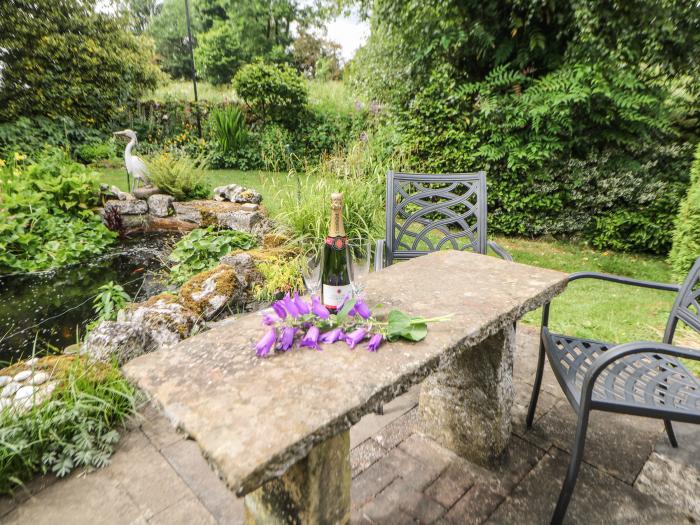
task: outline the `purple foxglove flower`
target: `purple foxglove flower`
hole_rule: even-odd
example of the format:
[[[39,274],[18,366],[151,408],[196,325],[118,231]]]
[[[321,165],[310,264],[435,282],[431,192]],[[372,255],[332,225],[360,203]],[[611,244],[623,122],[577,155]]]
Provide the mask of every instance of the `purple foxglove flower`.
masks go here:
[[[298,312],[302,315],[310,313],[310,308],[308,304],[300,298],[298,292],[295,292],[293,300],[294,304],[297,308]]]
[[[322,334],[319,339],[320,342],[330,344],[334,343],[337,341],[345,338],[345,335],[341,328],[335,328]]]
[[[279,342],[279,349],[285,351],[289,350],[293,344],[295,335],[299,328],[289,327],[285,327],[282,332]]]
[[[287,315],[287,313],[281,301],[277,301],[272,304],[272,307],[277,315],[280,319],[285,319]]]
[[[263,357],[267,355],[274,346],[276,342],[277,338],[277,334],[275,328],[270,328],[260,340],[256,345],[256,355],[259,357]]]
[[[368,319],[372,315],[370,310],[366,303],[362,299],[358,299],[355,304],[351,311],[351,315],[357,314],[364,319]]]
[[[382,343],[383,339],[383,335],[381,333],[377,333],[372,336],[368,344],[368,350],[372,352],[376,352],[379,347]]]
[[[262,320],[263,324],[268,326],[273,325],[279,320],[276,316],[272,315],[273,314],[265,313],[267,314],[263,314],[263,318]]]
[[[367,334],[367,328],[361,327],[346,335],[345,340],[349,347],[352,349],[360,342],[364,339]]]
[[[318,327],[312,325],[304,336],[301,341],[300,346],[304,347],[308,347],[312,348],[319,349],[318,342],[320,334]]]
[[[321,319],[328,319],[330,315],[326,307],[321,304],[319,298],[315,296],[311,296],[312,303],[311,310],[315,315]]]
[[[294,302],[290,296],[288,292],[282,300],[284,307],[289,315],[294,318],[298,318],[300,314]]]

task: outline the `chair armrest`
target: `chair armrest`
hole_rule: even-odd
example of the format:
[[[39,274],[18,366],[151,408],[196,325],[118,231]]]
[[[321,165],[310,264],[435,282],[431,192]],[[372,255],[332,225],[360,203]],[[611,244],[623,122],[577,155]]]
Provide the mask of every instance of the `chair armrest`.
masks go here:
[[[513,261],[512,256],[503,248],[494,241],[487,241],[487,246],[491,248],[498,256],[507,261]]]
[[[579,272],[571,274],[568,278],[568,282],[585,278],[597,279],[620,284],[629,285],[666,291],[672,291],[676,292],[680,291],[680,285],[675,284],[646,281],[608,274],[595,272]]]
[[[604,352],[593,362],[584,377],[582,393],[590,400],[593,387],[597,378],[603,370],[611,364],[620,359],[629,355],[644,353],[653,353],[666,355],[700,361],[700,351],[695,350],[688,348],[680,347],[658,342],[642,341],[622,344],[615,346]]]
[[[378,271],[384,268],[385,264],[385,248],[386,244],[384,238],[376,241],[375,253],[374,268],[375,271]]]

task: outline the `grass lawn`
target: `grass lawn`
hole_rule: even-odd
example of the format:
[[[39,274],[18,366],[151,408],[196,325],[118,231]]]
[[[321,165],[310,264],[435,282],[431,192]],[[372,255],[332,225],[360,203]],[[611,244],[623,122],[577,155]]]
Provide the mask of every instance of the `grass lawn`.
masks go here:
[[[673,293],[645,289],[592,280],[581,280],[572,283],[562,295],[553,301],[550,317],[551,329],[560,333],[612,342],[624,342],[638,340],[661,341],[666,321],[674,299]],[[644,255],[596,251],[582,244],[550,240],[538,240],[502,237],[495,237],[496,241],[509,251],[517,262],[566,272],[593,271],[622,275],[645,280],[673,283],[670,267],[663,258]],[[212,186],[234,183],[257,189],[263,196],[263,203],[273,217],[283,211],[284,202],[283,196],[296,189],[297,181],[285,174],[253,171],[247,172],[232,170],[210,170],[206,177]],[[126,185],[125,173],[120,169],[103,169],[103,181],[124,189]],[[677,336],[676,343],[700,348],[700,336],[687,329],[681,329]],[[540,325],[541,311],[527,314],[523,322],[534,325]],[[300,182],[302,196],[310,179],[302,175]],[[700,365],[694,368],[700,375]]]

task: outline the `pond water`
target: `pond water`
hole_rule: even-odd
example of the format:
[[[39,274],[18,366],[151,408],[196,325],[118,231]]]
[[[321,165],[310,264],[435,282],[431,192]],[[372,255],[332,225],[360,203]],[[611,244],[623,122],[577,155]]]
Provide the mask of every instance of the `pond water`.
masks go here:
[[[102,285],[110,281],[121,284],[133,300],[140,301],[167,288],[159,274],[174,239],[170,237],[150,236],[124,242],[111,252],[92,260],[46,272],[0,276],[0,362],[10,362],[32,354],[33,350],[39,355],[61,351],[84,335],[86,325],[94,318],[93,299]]]

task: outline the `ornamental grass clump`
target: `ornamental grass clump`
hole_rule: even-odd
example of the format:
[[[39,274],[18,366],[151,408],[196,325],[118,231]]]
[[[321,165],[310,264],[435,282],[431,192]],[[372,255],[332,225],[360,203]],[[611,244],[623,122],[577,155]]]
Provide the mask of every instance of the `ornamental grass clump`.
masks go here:
[[[37,474],[53,473],[61,478],[77,467],[101,468],[107,464],[119,438],[117,427],[135,412],[135,390],[121,374],[116,364],[88,363],[84,358],[61,356],[41,360],[53,359],[52,379],[58,381],[58,386],[47,400],[24,412],[9,407],[0,411],[0,493],[9,493]]]
[[[697,257],[700,257],[700,144],[698,144],[695,154],[695,158],[691,168],[691,180],[686,196],[681,203],[673,234],[673,245],[669,257],[675,276],[680,280],[684,279]]]
[[[447,321],[452,315],[430,318],[412,317],[398,310],[392,310],[384,320],[374,316],[367,304],[360,298],[346,300],[339,308],[337,313],[331,314],[316,296],[312,296],[310,302],[303,300],[296,292],[293,296],[286,294],[283,299],[275,302],[271,306],[272,310],[263,314],[262,322],[268,329],[255,346],[257,357],[265,357],[275,351],[285,352],[293,349],[296,341],[296,348],[306,348],[321,350],[320,343],[331,344],[342,340],[351,351],[368,339],[365,349],[371,352],[376,352],[384,341],[394,341],[400,339],[417,342],[425,338],[428,332],[427,325],[432,322]]]
[[[151,183],[162,191],[172,196],[179,201],[209,198],[211,189],[205,180],[206,173],[202,162],[184,155],[179,155],[166,152],[146,162],[148,169],[148,176]]]

